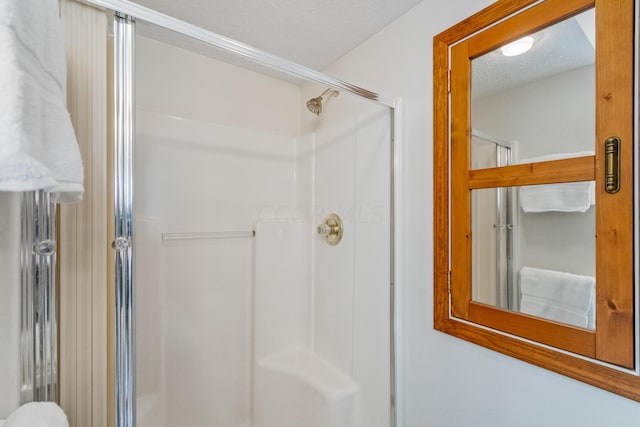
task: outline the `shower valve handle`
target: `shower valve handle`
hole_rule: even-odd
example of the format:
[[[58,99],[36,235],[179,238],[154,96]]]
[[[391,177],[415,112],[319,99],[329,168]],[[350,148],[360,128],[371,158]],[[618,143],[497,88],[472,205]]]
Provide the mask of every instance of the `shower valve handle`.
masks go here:
[[[336,225],[331,225],[324,223],[320,225],[319,225],[317,229],[318,234],[319,234],[324,237],[330,236],[330,235],[338,233],[339,229]]]
[[[343,224],[341,218],[336,214],[329,214],[324,220],[322,224],[317,227],[317,232],[328,244],[333,246],[337,245],[340,241],[342,237],[343,233]]]

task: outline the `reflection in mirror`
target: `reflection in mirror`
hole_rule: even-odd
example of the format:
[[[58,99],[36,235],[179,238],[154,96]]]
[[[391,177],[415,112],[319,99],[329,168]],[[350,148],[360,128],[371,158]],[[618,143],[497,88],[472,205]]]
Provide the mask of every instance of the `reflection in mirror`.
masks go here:
[[[513,45],[507,45],[472,60],[471,103],[471,123],[475,140],[481,138],[511,146],[513,163],[528,161],[542,161],[537,157],[563,153],[565,157],[578,157],[584,151],[593,152],[595,136],[595,14],[592,9],[530,35],[530,48],[514,55]],[[497,166],[477,157],[487,155],[474,148],[472,143],[472,169]]]
[[[472,285],[474,301],[513,311],[520,312],[584,328],[594,329],[595,285],[595,236],[594,181],[572,183],[472,190],[472,233],[473,237],[472,256]]]
[[[472,191],[472,229],[473,241],[472,280],[473,300],[505,309],[517,310],[518,302],[513,270],[514,262],[514,219],[512,202],[514,191],[510,188],[496,188]]]

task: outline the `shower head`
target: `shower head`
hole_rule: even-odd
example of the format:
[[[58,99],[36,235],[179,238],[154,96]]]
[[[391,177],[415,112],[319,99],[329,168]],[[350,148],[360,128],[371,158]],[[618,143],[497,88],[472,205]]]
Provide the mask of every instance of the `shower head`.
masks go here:
[[[307,101],[306,105],[309,111],[319,116],[322,110],[322,97],[316,97]]]
[[[334,89],[330,88],[323,92],[320,96],[313,98],[307,101],[306,105],[309,111],[318,116],[322,113],[322,102],[324,98],[335,97],[339,96],[339,91]]]

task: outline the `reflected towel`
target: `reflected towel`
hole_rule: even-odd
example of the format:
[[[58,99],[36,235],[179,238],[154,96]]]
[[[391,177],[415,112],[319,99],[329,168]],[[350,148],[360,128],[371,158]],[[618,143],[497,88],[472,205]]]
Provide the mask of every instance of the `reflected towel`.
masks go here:
[[[83,171],[79,150],[66,106],[66,68],[62,30],[58,12],[58,2],[49,0],[0,0],[0,95],[0,177],[0,191],[28,191],[42,189],[52,192],[55,201],[75,201],[81,198],[83,191]]]
[[[3,427],[69,427],[68,421],[66,416],[60,407],[56,404],[52,402],[31,402],[21,406],[12,413],[4,423]]]
[[[595,204],[595,182],[591,181],[577,182],[547,185],[537,185],[520,187],[520,204],[524,212],[545,212],[549,211],[570,212],[586,212],[591,206]],[[522,159],[521,163],[528,163],[539,162],[594,155],[594,151],[583,151],[585,152],[567,153],[550,155],[527,159]]]
[[[520,272],[520,287],[521,291],[520,312],[584,328],[595,329],[595,277],[585,276],[568,273],[529,267],[523,267]]]

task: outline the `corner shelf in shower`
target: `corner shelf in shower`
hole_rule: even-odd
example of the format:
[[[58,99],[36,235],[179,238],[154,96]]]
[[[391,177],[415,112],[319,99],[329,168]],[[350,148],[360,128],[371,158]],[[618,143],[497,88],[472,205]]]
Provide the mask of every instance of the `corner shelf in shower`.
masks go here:
[[[295,350],[266,357],[256,363],[255,392],[255,420],[257,426],[288,425],[303,425],[307,427],[347,427],[358,425],[360,394],[360,387],[351,377],[319,356],[307,350]]]
[[[289,352],[264,358],[257,363],[260,367],[285,374],[289,376],[294,377],[316,390],[328,399],[333,399],[348,395],[355,394],[358,390],[358,385],[354,382],[352,378],[315,354],[308,351],[299,350]]]

